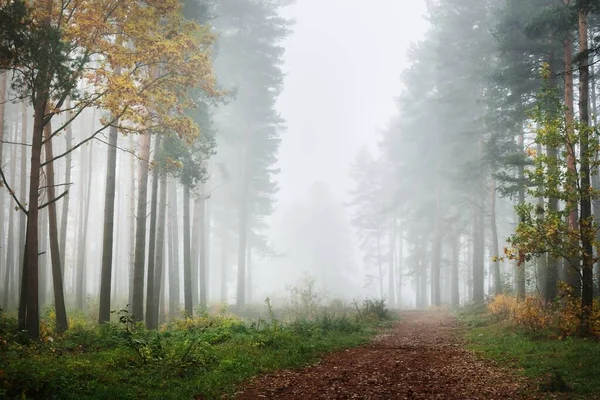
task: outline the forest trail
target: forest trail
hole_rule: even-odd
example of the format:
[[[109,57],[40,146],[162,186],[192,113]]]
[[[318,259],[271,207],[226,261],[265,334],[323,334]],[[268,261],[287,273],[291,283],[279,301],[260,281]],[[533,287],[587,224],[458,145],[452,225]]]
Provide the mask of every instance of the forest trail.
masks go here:
[[[400,320],[391,331],[378,336],[370,343],[361,347],[331,354],[327,356],[316,365],[295,371],[287,370],[256,378],[245,385],[237,394],[236,399],[284,399],[288,400],[337,399],[522,399],[536,398],[524,380],[490,363],[479,360],[464,348],[464,341],[461,337],[461,328],[454,317],[447,311],[401,312]]]

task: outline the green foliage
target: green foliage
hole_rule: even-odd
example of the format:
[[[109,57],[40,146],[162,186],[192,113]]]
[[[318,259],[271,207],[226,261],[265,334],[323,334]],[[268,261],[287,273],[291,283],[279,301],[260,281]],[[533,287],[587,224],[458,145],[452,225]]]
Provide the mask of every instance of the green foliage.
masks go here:
[[[9,399],[25,398],[38,399],[104,399],[108,398],[131,399],[187,399],[199,395],[203,398],[216,399],[233,391],[236,385],[252,376],[277,369],[299,367],[311,362],[324,353],[361,344],[374,332],[373,325],[346,310],[322,309],[310,319],[302,318],[283,324],[267,298],[265,317],[249,324],[224,310],[216,313],[205,312],[196,317],[177,320],[158,331],[149,331],[141,324],[135,324],[125,309],[114,313],[119,322],[97,326],[80,322],[62,336],[55,336],[51,331],[43,342],[22,341],[16,329],[16,321],[0,317],[0,396]]]
[[[580,257],[583,251],[581,244],[586,239],[594,243],[594,234],[593,221],[587,221],[590,229],[570,225],[563,222],[582,199],[587,198],[594,200],[598,198],[598,190],[584,191],[578,183],[580,176],[579,170],[582,163],[594,160],[593,154],[583,154],[573,151],[575,158],[573,167],[569,169],[567,157],[568,149],[576,149],[582,137],[588,137],[589,147],[595,150],[598,146],[598,139],[589,132],[590,128],[577,125],[574,133],[570,133],[566,126],[565,111],[556,87],[552,81],[551,71],[546,63],[542,69],[543,84],[538,94],[530,115],[532,128],[536,134],[536,143],[544,147],[557,150],[560,155],[541,154],[529,149],[528,154],[534,165],[526,170],[526,177],[533,185],[527,192],[533,198],[549,198],[564,202],[567,206],[561,210],[546,204],[542,207],[536,204],[528,202],[515,207],[520,221],[514,233],[509,240],[512,249],[507,249],[506,253],[510,259],[517,259],[519,264],[546,253],[558,258],[562,257],[569,259]],[[593,171],[597,169],[597,162],[591,162]]]
[[[367,320],[371,319],[378,320],[385,320],[390,319],[389,312],[386,305],[385,298],[381,299],[365,299],[362,304],[362,308],[360,308],[356,305],[357,311],[358,309],[359,318],[366,318]]]

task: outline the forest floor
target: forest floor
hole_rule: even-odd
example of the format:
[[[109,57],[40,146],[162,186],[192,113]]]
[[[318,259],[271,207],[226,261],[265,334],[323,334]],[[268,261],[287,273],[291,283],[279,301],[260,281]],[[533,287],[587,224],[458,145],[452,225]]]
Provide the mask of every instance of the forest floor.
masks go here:
[[[400,314],[400,319],[391,330],[380,335],[367,345],[330,354],[313,366],[298,370],[286,370],[255,378],[240,388],[236,395],[237,399],[347,399],[534,399],[556,398],[560,397],[538,392],[539,385],[512,370],[504,368],[489,360],[485,360],[466,349],[465,329],[448,310],[423,312],[404,312]]]

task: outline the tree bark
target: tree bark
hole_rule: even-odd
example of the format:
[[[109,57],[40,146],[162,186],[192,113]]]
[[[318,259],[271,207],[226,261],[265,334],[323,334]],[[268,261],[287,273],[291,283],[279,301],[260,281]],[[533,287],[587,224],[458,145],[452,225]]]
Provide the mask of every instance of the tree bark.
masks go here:
[[[237,293],[236,303],[239,310],[245,306],[246,302],[246,252],[248,232],[249,227],[248,224],[249,215],[248,208],[250,185],[251,176],[250,169],[250,146],[247,145],[243,158],[243,165],[242,178],[238,208],[238,238]]]
[[[382,300],[384,296],[383,291],[383,269],[382,265],[381,244],[381,239],[380,226],[378,221],[377,234],[377,260],[379,279],[379,295]]]
[[[4,169],[3,147],[4,141],[5,114],[6,94],[6,87],[7,81],[5,72],[0,72],[0,168]],[[4,190],[0,190],[0,249],[6,248],[4,237],[5,231],[4,232],[5,210],[5,199],[6,195]],[[7,268],[4,258],[0,256],[0,271],[3,271],[3,263],[5,268]],[[3,187],[0,184],[0,189]]]
[[[549,253],[547,257],[545,280],[545,286],[544,295],[546,304],[552,303],[556,297],[559,269],[559,259]],[[549,57],[549,64],[551,69],[550,78],[554,81],[552,86],[556,85],[555,63],[556,63],[554,50],[551,50]],[[554,197],[550,197],[548,200],[548,208],[549,212],[553,212],[558,211],[559,205],[558,199]],[[558,158],[558,151],[556,147],[547,147],[546,150],[547,155],[554,163]]]
[[[460,247],[460,243],[461,235],[455,235],[452,241],[452,261],[451,284],[451,305],[454,307],[458,307],[460,303],[459,290],[459,265],[461,248]]]
[[[151,140],[151,135],[149,131],[142,135],[141,140],[138,186],[138,192],[136,222],[136,237],[134,257],[134,275],[133,282],[132,311],[134,318],[138,321],[144,321],[144,281],[146,238],[147,190]]]
[[[146,325],[148,329],[156,329],[157,325],[156,315],[154,311],[156,308],[154,304],[154,293],[155,285],[154,280],[155,276],[156,238],[157,214],[158,205],[159,175],[158,167],[156,163],[160,149],[161,135],[157,135],[154,152],[154,164],[153,172],[151,202],[149,239],[148,250],[148,259],[146,289]]]
[[[473,296],[472,298],[475,303],[482,303],[484,300],[484,259],[485,245],[484,212],[485,202],[484,198],[485,188],[485,181],[481,176],[478,183],[479,187],[477,190],[477,203],[474,211],[475,215],[474,222],[475,225],[473,231],[474,235],[473,240],[472,291]],[[483,165],[483,137],[479,142],[479,149],[480,165]]]
[[[61,216],[60,237],[60,248],[59,252],[61,257],[61,266],[63,269],[63,276],[64,272],[66,259],[66,247],[68,220],[70,193],[68,193],[63,199]],[[65,178],[65,184],[70,185],[71,183],[72,155],[71,151],[66,155]],[[72,148],[72,143],[73,137],[71,124],[68,124],[66,128],[66,148],[68,149]],[[66,101],[66,105],[67,109],[71,110],[71,101],[69,97]],[[67,119],[69,120],[73,117],[73,113],[68,110]]]
[[[224,227],[221,237],[221,299],[221,303],[228,304],[229,297],[228,292],[228,267],[229,269],[228,260],[228,246],[227,233]]]
[[[18,250],[19,258],[18,271],[21,273],[16,275],[21,279],[16,279],[19,296],[18,326],[20,330],[25,329],[26,307],[26,289],[23,289],[23,285],[25,284],[27,275],[26,270],[25,253],[26,231],[26,214],[23,212],[19,212],[19,246]],[[26,205],[28,193],[26,185],[27,165],[27,146],[21,146],[20,163],[20,202]],[[27,118],[28,120],[27,103],[21,102],[21,143],[27,143]]]
[[[169,230],[169,253],[170,257],[169,268],[169,319],[173,320],[179,312],[180,303],[179,302],[180,297],[179,266],[179,235],[178,220],[177,187],[175,180],[170,180],[169,185],[169,220],[168,224]]]
[[[156,236],[156,254],[153,298],[152,306],[154,314],[152,318],[153,325],[152,329],[156,329],[158,327],[161,291],[162,288],[163,278],[165,247],[165,235],[166,213],[167,191],[167,176],[166,171],[161,171],[157,168],[155,174],[160,175],[160,197],[158,211],[158,216]]]
[[[404,258],[403,249],[404,245],[403,240],[403,230],[402,221],[400,220],[397,227],[398,228],[398,232],[397,236],[398,240],[397,270],[397,305],[400,310],[403,304],[402,299],[402,289],[403,281],[402,277],[403,265],[403,256]]]
[[[130,180],[129,203],[129,275],[128,279],[129,283],[128,300],[128,310],[132,311],[133,298],[135,254],[136,226],[136,206],[135,198],[136,188],[135,186],[136,158],[132,156],[130,158]],[[129,136],[130,151],[135,152],[135,145],[133,135]]]
[[[57,209],[56,201],[48,205],[49,231],[49,235],[51,251],[52,272],[55,310],[56,316],[56,332],[61,333],[68,329],[68,322],[64,297],[63,276],[63,270],[61,266],[61,259],[59,245]],[[54,176],[54,163],[50,162],[46,167],[46,172],[48,200],[50,202],[56,198]],[[48,122],[45,127],[45,133],[47,141],[44,146],[47,160],[53,160],[53,145],[50,137],[52,133],[51,122]]]
[[[393,308],[396,306],[395,301],[395,280],[394,276],[395,260],[395,243],[396,239],[395,234],[395,218],[392,214],[390,217],[389,244],[390,247],[389,252],[389,268],[388,285],[389,307]]]
[[[521,263],[520,265],[517,265],[516,278],[517,294],[517,298],[520,302],[525,299],[526,291],[526,283],[525,264]],[[518,196],[519,205],[523,205],[525,202],[525,167],[523,162],[519,166],[519,192]],[[521,130],[518,137],[518,149],[519,153],[524,152],[524,134]]]
[[[246,267],[247,265],[246,272],[247,272],[246,277],[246,302],[252,302],[252,293],[253,291],[252,286],[253,282],[252,277],[253,272],[252,267],[253,267],[252,252],[252,245],[248,242],[246,250]]]
[[[593,254],[594,229],[591,202],[591,194],[590,161],[591,155],[590,151],[589,110],[589,70],[588,41],[588,8],[585,4],[579,11],[579,43],[580,53],[585,56],[579,57],[579,112],[581,121],[580,136],[580,154],[581,200],[580,232],[582,247],[582,312],[581,329],[583,333],[589,333],[589,318],[591,314],[593,302],[593,269],[594,263]]]
[[[87,290],[87,284],[86,280],[87,270],[87,243],[88,227],[90,211],[91,194],[93,163],[93,140],[89,145],[88,165],[86,177],[84,181],[86,186],[85,194],[82,189],[82,212],[80,215],[80,234],[78,246],[78,250],[77,281],[77,308],[82,311]],[[95,108],[92,117],[92,121],[95,121]],[[85,157],[82,150],[82,165]],[[82,174],[84,173],[83,166],[82,168]],[[92,131],[94,129],[92,124]]]
[[[441,262],[442,240],[442,234],[441,230],[442,220],[442,191],[440,181],[438,176],[438,181],[436,193],[436,204],[434,233],[433,231],[434,239],[432,245],[431,284],[431,304],[438,307],[441,303],[440,292],[440,278]]]
[[[6,258],[5,281],[5,288],[3,301],[4,309],[7,310],[13,306],[12,302],[14,299],[14,292],[17,287],[18,275],[19,268],[17,263],[15,263],[15,214],[17,211],[12,211],[12,205],[9,209],[8,232]],[[14,182],[16,178],[17,155],[16,146],[13,146],[11,160],[12,164],[11,173],[11,182]],[[14,138],[16,139],[17,134],[15,126]],[[10,201],[9,205],[13,203],[10,199]],[[18,211],[20,215],[23,211]]]
[[[47,90],[38,93],[38,97],[34,106],[34,122],[31,146],[30,173],[29,198],[26,231],[25,260],[24,270],[27,277],[25,286],[20,289],[26,292],[26,301],[25,306],[26,310],[25,325],[29,335],[33,339],[39,339],[39,294],[38,290],[39,278],[39,261],[38,252],[39,246],[38,237],[39,201],[38,192],[40,185],[40,173],[43,129],[44,125],[44,118],[48,95]]]
[[[547,264],[548,254],[542,254],[537,260],[537,286],[539,291],[542,298],[546,298],[546,282],[547,272],[548,262]],[[545,217],[544,215],[545,211],[545,204],[544,197],[540,196],[538,199],[537,210],[537,217],[541,222]],[[537,148],[538,154],[543,154],[543,149],[542,145],[538,143]],[[537,189],[541,194],[544,188],[544,187],[540,185]]]
[[[185,182],[183,188],[184,189],[183,196],[183,228],[184,262],[184,304],[185,312],[187,317],[193,317],[192,288],[191,256],[190,239],[191,230],[190,225],[190,186]]]
[[[46,306],[47,302],[46,295],[48,291],[48,235],[48,227],[49,223],[47,209],[41,209],[39,215],[38,240],[39,246],[38,250],[39,258],[39,267],[38,265],[39,273],[39,306],[41,310]],[[46,196],[42,195],[42,190],[40,190],[40,199],[46,202],[47,198]],[[46,186],[47,182],[41,178],[40,183],[41,187]],[[41,160],[42,164],[45,160],[42,156]],[[45,179],[45,173],[41,172],[44,179]]]
[[[191,256],[191,278],[192,304],[194,308],[198,305],[199,296],[199,271],[200,249],[201,245],[200,240],[201,222],[203,218],[201,199],[194,200],[193,218],[191,237],[191,244],[190,248]]]
[[[118,131],[117,127],[118,121],[109,128],[109,133],[107,155],[107,168],[105,192],[105,202],[103,228],[103,243],[99,307],[99,313],[98,322],[102,324],[110,321],[112,274],[114,222],[115,216],[116,178]]]
[[[208,288],[207,277],[208,279],[207,270],[207,257],[206,240],[207,236],[206,221],[206,205],[205,184],[203,183],[200,187],[200,197],[198,201],[199,207],[199,244],[199,304],[202,309],[206,309],[207,305],[207,296]]]
[[[492,248],[492,257],[496,257],[493,261],[494,287],[494,292],[496,296],[502,294],[502,286],[500,268],[500,263],[499,259],[500,255],[499,247],[498,234],[497,224],[496,205],[496,179],[492,176],[491,201],[491,217]]]
[[[565,83],[564,89],[565,109],[566,131],[568,140],[566,145],[567,153],[567,168],[570,173],[572,182],[567,190],[574,191],[576,186],[574,182],[577,178],[576,159],[574,144],[575,138],[574,111],[574,89],[573,66],[573,40],[572,36],[569,32],[564,39],[564,53]],[[572,257],[565,263],[566,267],[564,273],[566,281],[574,290],[574,295],[579,296],[581,288],[579,280],[580,266],[580,260],[576,257]],[[569,202],[566,207],[570,210],[567,220],[568,227],[572,231],[579,231],[578,216],[578,206],[576,202]],[[564,0],[565,5],[570,5],[571,0]],[[578,247],[578,243],[574,243],[574,247]]]

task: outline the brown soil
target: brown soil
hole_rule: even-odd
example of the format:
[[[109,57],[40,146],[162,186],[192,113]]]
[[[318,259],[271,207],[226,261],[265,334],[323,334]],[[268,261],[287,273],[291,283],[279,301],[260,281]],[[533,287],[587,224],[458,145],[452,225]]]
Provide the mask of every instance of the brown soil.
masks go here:
[[[299,370],[287,370],[256,378],[241,388],[235,398],[248,400],[265,399],[307,400],[318,399],[523,399],[536,397],[526,381],[490,363],[478,359],[465,349],[460,333],[461,329],[449,312],[445,311],[430,312],[404,312],[391,332],[381,335],[368,345],[328,355],[316,365]]]

